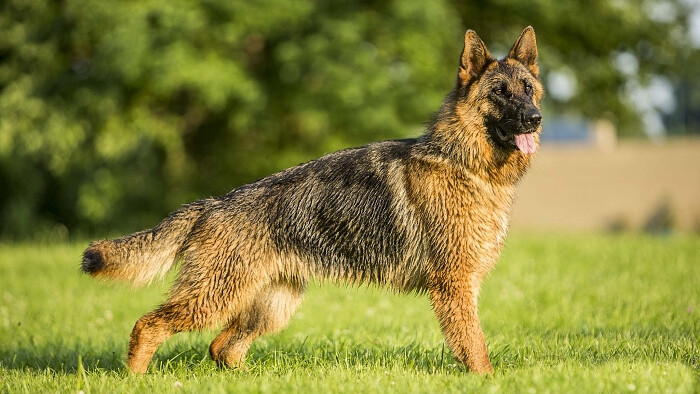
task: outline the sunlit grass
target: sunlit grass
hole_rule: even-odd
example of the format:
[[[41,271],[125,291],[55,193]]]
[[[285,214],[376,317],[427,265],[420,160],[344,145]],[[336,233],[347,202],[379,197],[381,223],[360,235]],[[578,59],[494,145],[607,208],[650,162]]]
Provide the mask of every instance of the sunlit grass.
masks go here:
[[[456,392],[472,391],[553,392],[695,392],[700,381],[699,315],[700,309],[700,237],[669,237],[582,235],[512,235],[499,265],[485,283],[479,309],[496,374],[487,378],[467,374],[444,346],[442,336],[425,296],[393,294],[382,290],[317,284],[309,289],[304,303],[286,331],[256,340],[248,356],[248,371],[224,371],[217,369],[206,353],[215,331],[180,334],[166,342],[157,353],[147,375],[137,376],[127,373],[125,363],[128,335],[136,319],[162,301],[168,282],[137,290],[101,282],[77,273],[82,245],[0,245],[0,390],[12,392],[132,392],[173,391],[210,392]]]

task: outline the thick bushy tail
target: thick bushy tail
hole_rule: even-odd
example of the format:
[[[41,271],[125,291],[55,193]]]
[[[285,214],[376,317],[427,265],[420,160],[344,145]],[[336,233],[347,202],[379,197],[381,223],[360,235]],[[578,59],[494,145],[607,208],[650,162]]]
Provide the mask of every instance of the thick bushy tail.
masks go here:
[[[152,229],[139,232],[114,240],[104,240],[91,243],[88,248],[84,251],[81,266],[82,271],[93,276],[132,282],[137,285],[149,283],[156,277],[164,275],[174,264],[182,246],[194,224],[206,207],[206,200],[196,202],[186,205],[171,214],[160,223]]]

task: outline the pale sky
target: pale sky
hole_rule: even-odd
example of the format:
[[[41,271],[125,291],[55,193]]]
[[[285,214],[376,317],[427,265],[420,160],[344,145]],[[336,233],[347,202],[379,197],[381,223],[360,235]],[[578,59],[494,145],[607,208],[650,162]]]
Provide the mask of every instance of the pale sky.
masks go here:
[[[690,24],[689,29],[689,33],[691,41],[696,48],[700,48],[700,0],[681,0],[681,2],[689,6],[692,10],[689,16],[689,20]]]

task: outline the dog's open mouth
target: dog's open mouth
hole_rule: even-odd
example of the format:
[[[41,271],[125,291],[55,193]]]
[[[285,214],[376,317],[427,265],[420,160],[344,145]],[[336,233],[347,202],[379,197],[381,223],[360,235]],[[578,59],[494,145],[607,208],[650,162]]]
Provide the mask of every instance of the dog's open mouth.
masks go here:
[[[534,154],[537,148],[534,138],[534,134],[531,132],[511,135],[507,133],[500,128],[496,126],[496,133],[499,138],[504,142],[510,144],[514,146],[518,149],[525,154]]]

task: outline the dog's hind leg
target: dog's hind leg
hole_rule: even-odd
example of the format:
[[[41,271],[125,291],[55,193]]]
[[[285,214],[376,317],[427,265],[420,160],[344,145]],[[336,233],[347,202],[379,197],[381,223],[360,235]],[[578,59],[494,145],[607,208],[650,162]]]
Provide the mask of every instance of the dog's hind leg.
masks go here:
[[[265,334],[279,331],[286,326],[302,299],[304,286],[299,284],[273,283],[262,289],[255,297],[249,305],[236,315],[221,333],[214,339],[209,348],[211,357],[220,367],[239,368],[245,368],[245,357],[250,346],[257,337]]]
[[[174,319],[178,318],[173,305],[165,304],[155,310],[145,315],[139,319],[132,330],[128,352],[128,364],[132,371],[139,373],[145,373],[151,359],[161,343],[176,333],[182,330],[182,324],[176,324]]]
[[[214,326],[221,321],[229,321],[235,310],[250,303],[248,296],[258,293],[254,286],[239,289],[238,296],[228,292],[221,292],[222,288],[191,287],[189,293],[184,293],[176,284],[174,293],[168,301],[155,310],[145,315],[138,320],[131,334],[128,355],[128,364],[133,371],[139,373],[145,373],[149,363],[155,352],[161,343],[173,335],[180,332],[198,330]]]
[[[145,315],[138,320],[131,334],[128,356],[128,364],[134,372],[145,373],[150,361],[160,344],[171,336],[179,332],[198,330],[215,326],[220,323],[228,321],[253,300],[252,296],[258,293],[268,280],[261,274],[242,279],[240,261],[233,257],[227,259],[212,255],[209,259],[191,254],[181,269],[176,283],[171,290],[169,299],[155,310]]]

